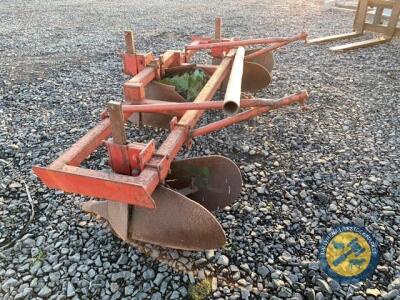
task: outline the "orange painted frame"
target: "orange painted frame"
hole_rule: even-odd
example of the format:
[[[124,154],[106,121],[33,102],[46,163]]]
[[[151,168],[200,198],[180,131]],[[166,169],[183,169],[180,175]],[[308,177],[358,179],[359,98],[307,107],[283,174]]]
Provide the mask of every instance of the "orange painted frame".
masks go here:
[[[111,135],[111,124],[108,118],[104,119],[73,145],[48,167],[33,166],[34,173],[49,187],[79,194],[112,200],[153,209],[155,205],[151,195],[159,183],[163,181],[167,175],[171,163],[181,148],[187,140],[189,133],[189,129],[193,127],[204,112],[200,110],[196,111],[191,110],[185,112],[175,127],[138,176],[131,176],[86,169],[78,167],[81,163]],[[211,100],[228,73],[235,50],[232,50],[216,69],[194,102],[199,103]],[[152,67],[146,67],[130,80],[143,87],[152,80],[159,70]],[[125,120],[130,117],[131,113],[124,113]],[[126,94],[127,102],[131,102],[128,96]]]

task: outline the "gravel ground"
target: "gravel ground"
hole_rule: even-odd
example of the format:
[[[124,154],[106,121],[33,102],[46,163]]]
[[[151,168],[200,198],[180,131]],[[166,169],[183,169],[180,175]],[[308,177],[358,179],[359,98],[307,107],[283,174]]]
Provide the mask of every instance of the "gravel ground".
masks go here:
[[[98,121],[98,116],[107,101],[122,99],[122,85],[125,80],[118,55],[124,50],[122,30],[132,28],[137,34],[137,49],[161,53],[168,49],[181,49],[192,34],[208,34],[213,31],[213,20],[216,15],[223,16],[225,36],[250,37],[290,35],[306,30],[314,37],[350,31],[353,17],[351,13],[340,11],[323,11],[319,3],[312,1],[204,1],[200,3],[189,1],[0,1],[0,114],[0,247],[20,234],[30,215],[29,203],[23,182],[28,184],[35,206],[36,215],[23,238],[11,247],[0,252],[0,295],[2,299],[121,299],[187,299],[206,277],[211,282],[209,299],[340,299],[372,299],[376,296],[386,299],[400,299],[400,243],[398,237],[400,222],[399,129],[400,61],[398,40],[373,48],[339,54],[329,52],[325,46],[292,45],[275,53],[274,82],[257,96],[278,97],[304,89],[310,91],[309,111],[301,112],[295,107],[273,112],[252,122],[234,126],[196,140],[192,151],[179,153],[183,156],[222,154],[232,159],[240,166],[244,181],[241,197],[235,204],[216,213],[227,234],[228,242],[226,248],[204,252],[173,251],[147,245],[128,246],[117,239],[104,222],[82,212],[80,206],[85,198],[47,189],[32,175],[31,166],[49,163]],[[322,236],[335,225],[350,223],[366,226],[379,241],[381,254],[379,266],[373,276],[361,284],[341,285],[325,276],[319,269],[317,253]],[[146,129],[131,136],[143,141],[163,133]],[[217,120],[221,115],[215,113],[206,115],[205,121]],[[100,165],[106,163],[97,155]]]

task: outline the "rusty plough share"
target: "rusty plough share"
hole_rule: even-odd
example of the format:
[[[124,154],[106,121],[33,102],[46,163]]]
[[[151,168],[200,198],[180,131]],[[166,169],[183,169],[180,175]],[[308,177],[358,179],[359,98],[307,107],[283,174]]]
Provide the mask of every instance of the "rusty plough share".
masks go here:
[[[107,111],[102,114],[103,120],[47,167],[34,166],[34,172],[48,187],[99,198],[106,201],[89,201],[83,204],[83,210],[95,213],[106,219],[116,234],[125,241],[132,242],[136,240],[173,248],[192,250],[201,250],[222,247],[226,240],[224,231],[210,211],[232,204],[240,193],[242,180],[238,167],[230,160],[221,156],[212,156],[175,160],[180,149],[194,138],[265,113],[271,110],[297,103],[304,104],[308,97],[305,91],[278,100],[256,99],[241,99],[241,92],[259,90],[270,84],[273,61],[271,51],[291,42],[306,39],[305,33],[288,38],[273,38],[242,40],[221,38],[221,22],[217,17],[215,38],[194,37],[192,42],[182,51],[168,51],[156,59],[151,53],[138,54],[135,50],[132,32],[125,32],[127,51],[123,56],[124,72],[134,77],[124,84],[124,103],[109,102]],[[158,81],[167,75],[191,71],[201,69],[210,76],[207,82],[193,102],[189,102],[176,92],[175,87]],[[127,142],[123,123],[128,120],[134,123],[166,128],[170,128],[170,133],[157,150],[153,140],[147,143]],[[82,161],[101,145],[106,145],[112,172],[92,170],[79,167]],[[205,110],[223,109],[229,116],[219,121],[197,128],[196,124]],[[214,65],[190,64],[190,56],[202,49],[211,49]],[[219,88],[225,90],[225,101],[211,101]],[[246,50],[242,47],[250,45],[263,45],[263,48]],[[240,108],[250,108],[239,113]]]

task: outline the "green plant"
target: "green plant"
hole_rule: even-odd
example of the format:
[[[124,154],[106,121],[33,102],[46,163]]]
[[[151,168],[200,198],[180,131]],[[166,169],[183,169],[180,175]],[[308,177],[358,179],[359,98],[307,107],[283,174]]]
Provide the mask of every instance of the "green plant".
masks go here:
[[[189,101],[193,101],[197,96],[206,83],[209,76],[203,71],[198,69],[190,73],[191,72],[187,72],[179,75],[175,75],[171,77],[166,77],[159,82],[166,84],[175,86],[178,93],[179,93]]]
[[[201,281],[196,284],[189,287],[189,293],[190,299],[195,300],[204,300],[212,291],[212,286],[211,279],[206,279]]]
[[[45,252],[41,249],[40,248],[38,252],[33,258],[33,263],[37,262],[38,261],[43,261],[46,257],[46,252]]]

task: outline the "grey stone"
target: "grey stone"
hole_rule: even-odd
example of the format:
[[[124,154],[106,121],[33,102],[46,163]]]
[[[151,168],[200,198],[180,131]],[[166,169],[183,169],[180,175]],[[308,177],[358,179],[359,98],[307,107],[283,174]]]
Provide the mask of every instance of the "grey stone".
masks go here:
[[[146,270],[143,274],[143,278],[146,280],[150,280],[154,278],[155,277],[155,273],[153,269],[150,268]]]
[[[288,298],[292,296],[292,290],[290,288],[286,287],[283,287],[279,290],[278,295],[278,296],[284,298]]]
[[[341,290],[341,285],[335,280],[331,278],[328,278],[327,281],[332,290],[332,291],[336,292]]]
[[[305,296],[307,300],[314,300],[316,299],[316,295],[314,289],[308,288],[307,290],[306,288],[305,295]]]
[[[238,267],[234,265],[230,265],[229,268],[231,271],[232,272],[239,272],[240,271]]]
[[[158,273],[155,278],[154,281],[153,281],[156,286],[159,286],[164,278],[165,278],[165,275],[161,274],[163,273]]]
[[[61,276],[60,272],[52,272],[54,273],[50,273],[49,276],[50,281],[57,283],[58,283],[59,279],[60,281]]]
[[[170,255],[172,259],[176,260],[180,257],[179,256],[178,252],[174,250],[175,251],[170,252]]]
[[[97,267],[101,267],[102,266],[102,262],[100,256],[101,255],[98,255],[95,260],[95,264]]]
[[[24,245],[30,248],[34,247],[36,244],[35,240],[31,239],[32,238],[28,238],[24,240],[23,239],[23,243],[22,241],[23,245]]]
[[[218,287],[218,282],[216,277],[213,277],[211,281],[211,287],[212,291],[216,291]]]
[[[389,291],[395,289],[400,289],[400,277],[397,278],[396,278],[388,285],[388,289]]]
[[[195,265],[198,266],[203,264],[207,262],[207,259],[205,258],[199,258],[201,259],[197,259],[195,262]]]
[[[20,282],[14,278],[11,278],[2,283],[2,288],[4,291],[8,291],[11,288],[17,286],[17,284]]]
[[[66,294],[68,298],[70,298],[74,296],[75,296],[76,292],[75,294],[75,289],[72,283],[70,282],[68,282],[67,287]]]
[[[14,276],[16,272],[14,272],[16,271],[12,269],[8,269],[5,273],[4,276],[6,277],[10,277]]]
[[[181,296],[184,298],[188,295],[188,292],[186,288],[187,287],[181,286],[178,290]]]
[[[75,253],[75,254],[69,257],[70,260],[76,262],[76,263],[80,262],[80,257],[81,257],[79,253]]]
[[[327,293],[332,294],[332,289],[328,283],[324,280],[320,278],[319,277],[316,281],[317,285],[321,288],[322,291]]]
[[[38,283],[38,278],[35,277],[35,279],[34,277],[30,283],[30,287],[35,288],[37,287]]]
[[[36,261],[31,265],[30,269],[30,273],[33,275],[35,275],[41,267],[42,266],[42,262],[40,261]]]
[[[46,285],[42,287],[38,293],[38,296],[44,298],[48,297],[52,294],[52,290],[48,287]]]
[[[308,268],[315,271],[318,271],[320,267],[319,262],[311,262],[308,264]]]
[[[396,298],[398,295],[399,297],[400,291],[397,289],[394,289],[390,290],[390,291],[386,293],[382,293],[382,298],[386,300],[390,300]]]
[[[245,279],[241,278],[243,279],[238,280],[238,284],[242,286],[247,286],[248,284],[248,283]]]
[[[128,256],[124,254],[121,254],[117,262],[118,265],[126,265],[128,261]]]
[[[338,211],[337,210],[337,206],[336,203],[332,202],[329,206],[329,211],[334,212]]]
[[[178,291],[173,291],[169,299],[179,299],[180,297],[180,295]]]
[[[80,265],[77,269],[77,271],[83,273],[87,273],[89,269],[90,268],[86,265]]]
[[[228,266],[229,264],[229,258],[224,255],[221,255],[218,259],[217,264],[224,266]]]
[[[27,288],[23,289],[23,291],[15,295],[14,300],[19,300],[24,299],[31,295],[32,291],[32,288]]]
[[[119,284],[116,282],[112,282],[110,285],[110,289],[112,293],[114,293],[118,291],[119,289]]]
[[[250,295],[251,295],[249,291],[247,289],[243,288],[241,288],[241,299],[247,300],[248,298],[249,300]]]
[[[135,288],[131,285],[127,286],[126,286],[124,290],[124,292],[125,296],[129,296],[132,295],[135,290]]]
[[[325,300],[326,299],[323,294],[322,292],[317,292],[315,296],[316,299],[319,300]]]
[[[157,292],[152,295],[150,300],[161,300],[162,298],[162,296],[160,292]]]

